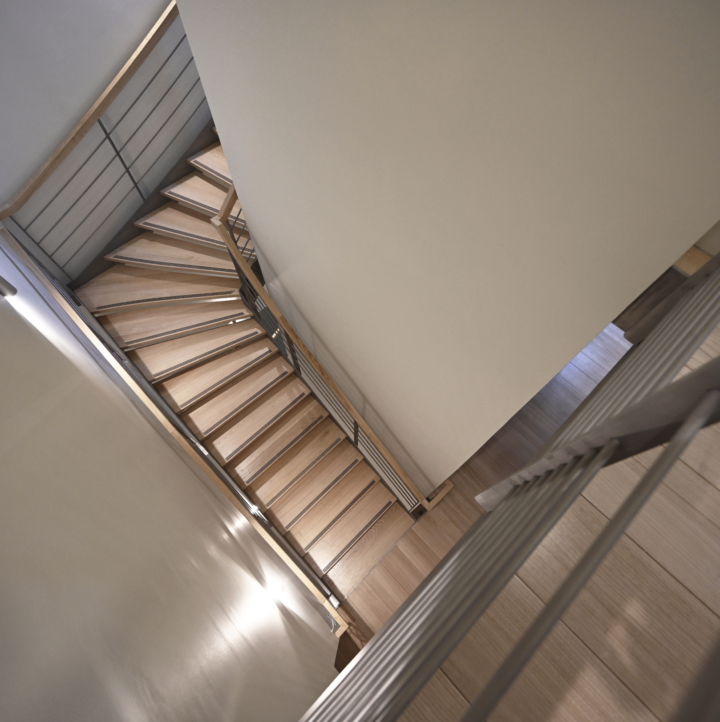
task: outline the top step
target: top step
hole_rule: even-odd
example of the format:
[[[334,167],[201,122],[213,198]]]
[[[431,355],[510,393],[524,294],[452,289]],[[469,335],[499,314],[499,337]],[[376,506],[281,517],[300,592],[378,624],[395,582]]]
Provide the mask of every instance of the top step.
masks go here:
[[[160,192],[165,196],[191,209],[210,217],[217,215],[227,194],[227,189],[220,184],[204,176],[198,172],[194,172],[165,188]],[[237,218],[237,224],[244,223],[244,218],[239,201],[236,201],[230,214],[229,219],[232,224]]]
[[[160,271],[123,265],[118,264],[77,289],[76,294],[92,313],[99,315],[120,311],[166,305],[211,301],[219,299],[233,299],[239,296],[237,278],[224,278]]]
[[[205,149],[187,160],[191,165],[207,176],[229,189],[232,184],[232,180],[227,162],[221,144],[217,143]]]

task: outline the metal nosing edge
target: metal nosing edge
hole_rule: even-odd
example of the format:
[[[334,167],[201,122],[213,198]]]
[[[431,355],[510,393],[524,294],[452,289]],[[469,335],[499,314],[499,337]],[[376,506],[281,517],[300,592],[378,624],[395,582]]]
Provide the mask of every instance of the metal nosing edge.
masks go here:
[[[188,238],[192,238],[198,240],[203,240],[208,242],[215,246],[225,248],[224,243],[198,234],[194,234],[177,229],[150,222],[138,222],[138,227],[143,228],[149,228],[162,230],[171,233]]]
[[[242,346],[245,342],[262,335],[260,332],[256,331],[255,332],[213,349],[203,354],[199,355],[167,369],[163,371],[158,375],[152,374],[155,381],[163,380],[177,370],[193,365],[203,359],[218,355],[223,351]]]
[[[276,454],[260,469],[251,477],[246,481],[244,483],[249,486],[256,478],[268,468],[286,451],[295,443],[308,433],[325,417],[323,416],[319,416],[305,429],[295,437],[282,449]]]
[[[215,292],[199,294],[190,294],[141,299],[120,303],[96,306],[98,311],[114,308],[119,308],[122,306],[134,305],[148,303],[158,303],[171,300],[214,297],[222,297],[226,296],[231,301],[235,296],[230,292],[225,291],[223,292]]]
[[[234,270],[226,269],[210,266],[202,266],[194,264],[185,264],[177,262],[172,262],[129,257],[124,255],[116,254],[111,257],[108,253],[108,260],[117,260],[141,264],[141,267],[168,266],[186,269],[194,269],[212,271],[223,274],[231,274],[229,275],[216,276],[209,274],[212,277],[230,277],[235,278]]]
[[[308,394],[304,394],[297,397],[282,409],[259,429],[248,439],[240,446],[233,450],[227,460],[231,459],[248,446],[273,424],[288,412],[301,401],[306,398],[308,398]]]
[[[321,569],[323,576],[329,572],[348,552],[355,544],[380,517],[391,507],[394,502],[389,500],[382,508],[345,547],[337,556],[333,558],[329,564]]]
[[[174,340],[185,335],[193,335],[181,333],[187,331],[201,327],[207,327],[203,330],[211,330],[216,327],[226,325],[226,321],[230,319],[245,320],[252,318],[248,310],[248,315],[240,316],[236,314],[214,319],[211,321],[206,321],[175,329],[171,331],[164,332],[132,340],[121,348],[131,350],[134,348],[140,348],[136,345],[155,339]],[[181,334],[175,337],[174,334]]]
[[[288,530],[316,503],[327,495],[349,472],[359,461],[355,460],[345,469],[309,504],[286,526]],[[343,515],[351,505],[367,491],[367,487],[346,507],[340,513],[337,518]],[[319,534],[313,539],[309,546],[310,546],[330,527],[328,526]],[[370,486],[372,485],[372,479]]]
[[[298,480],[307,473],[315,466],[342,441],[342,439],[338,439],[326,449],[318,456],[314,459],[290,481],[288,483],[283,489],[270,500],[268,501],[267,506],[269,507],[273,504],[286,493],[288,493]]]
[[[370,483],[359,492],[338,514],[335,519],[334,519],[315,536],[308,544],[308,550],[330,529],[370,490],[376,482],[376,479],[371,479]],[[339,476],[320,498],[324,497],[334,486],[338,484],[345,475],[344,473]]]
[[[269,350],[252,361],[240,367],[203,391],[185,402],[182,407],[181,412],[185,411],[197,401],[202,398],[210,394],[236,377],[241,375],[254,366],[274,353]]]
[[[234,409],[213,425],[208,431],[203,433],[203,437],[208,437],[221,426],[243,410],[268,390],[277,384],[288,375],[289,371],[282,371],[284,372],[260,389],[254,394],[247,399],[239,406]],[[284,413],[284,410],[279,413]]]

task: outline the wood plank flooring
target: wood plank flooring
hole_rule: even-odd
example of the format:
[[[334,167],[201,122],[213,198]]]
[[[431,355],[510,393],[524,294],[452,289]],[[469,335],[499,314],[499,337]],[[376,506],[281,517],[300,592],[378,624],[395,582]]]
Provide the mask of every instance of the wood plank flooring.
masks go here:
[[[526,720],[669,720],[720,631],[720,425],[703,430],[558,624],[489,719],[519,722]],[[340,564],[325,578],[356,617],[369,639],[424,579],[476,518],[483,513],[472,497],[526,463],[628,348],[618,329],[610,326],[450,478],[456,486],[439,505],[405,530],[400,526],[394,545],[366,573],[360,544],[353,552],[359,572]],[[528,560],[402,717],[403,722],[451,722],[461,715],[659,452],[655,450],[603,470]],[[716,331],[688,363],[689,369],[720,354],[720,331]]]

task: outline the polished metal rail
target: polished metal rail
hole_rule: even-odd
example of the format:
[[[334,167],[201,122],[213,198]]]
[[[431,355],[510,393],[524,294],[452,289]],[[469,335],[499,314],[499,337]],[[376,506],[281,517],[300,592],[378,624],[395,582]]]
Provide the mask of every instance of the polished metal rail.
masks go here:
[[[399,609],[308,712],[301,722],[329,722],[340,718],[349,722],[387,722],[397,719],[524,562],[601,468],[659,445],[668,444],[541,613],[467,713],[463,722],[485,719],[661,481],[699,429],[720,421],[720,357],[668,384],[688,357],[720,320],[720,279],[714,273],[661,325],[638,366],[627,366],[621,381],[619,397],[602,400],[604,408],[583,420],[562,444],[492,489],[481,501],[490,511],[475,523],[444,560]]]
[[[527,659],[607,553],[696,432],[703,426],[720,421],[720,359],[716,359],[627,410],[615,424],[597,432],[593,444],[565,450],[564,460],[512,486],[493,511],[480,518],[442,562],[367,645],[344,672],[303,718],[301,722],[327,722],[338,719],[359,722],[396,720],[550,530],[601,468],[616,460],[670,441],[669,445],[558,592],[511,658],[498,672],[497,689],[489,687],[478,704],[481,714],[467,719],[480,719],[495,704]]]
[[[700,429],[704,427],[716,411],[720,402],[720,391],[712,389],[703,396],[658,458],[637,485],[522,637],[463,717],[461,722],[483,722],[510,687],[526,664],[605,558]]]
[[[627,358],[618,365],[568,420],[539,453],[536,458],[542,457],[580,437],[589,430],[671,382],[692,354],[720,321],[720,268],[716,268],[713,273],[684,297],[653,330],[643,342],[632,350]]]

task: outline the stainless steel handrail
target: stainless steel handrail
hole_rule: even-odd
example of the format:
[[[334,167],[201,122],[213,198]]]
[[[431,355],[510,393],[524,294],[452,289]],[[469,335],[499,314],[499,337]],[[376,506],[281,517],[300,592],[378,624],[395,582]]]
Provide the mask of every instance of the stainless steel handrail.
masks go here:
[[[657,384],[652,392],[638,369],[630,369],[636,380],[629,393],[636,402],[617,406],[623,410],[588,425],[584,430],[497,487],[492,511],[481,517],[427,579],[417,589],[308,712],[300,722],[330,722],[339,718],[348,722],[395,721],[594,476],[604,466],[668,442],[666,448],[578,564],[479,697],[464,721],[485,719],[561,615],[607,554],[699,429],[720,420],[720,357],[668,385]],[[717,275],[687,301],[666,327],[674,329],[660,344],[671,352],[665,357],[666,367],[651,353],[651,368],[656,380],[676,374],[679,361],[713,328],[720,313]],[[685,324],[689,307],[691,324]]]

